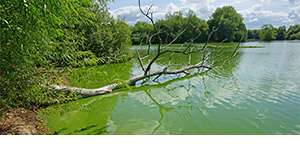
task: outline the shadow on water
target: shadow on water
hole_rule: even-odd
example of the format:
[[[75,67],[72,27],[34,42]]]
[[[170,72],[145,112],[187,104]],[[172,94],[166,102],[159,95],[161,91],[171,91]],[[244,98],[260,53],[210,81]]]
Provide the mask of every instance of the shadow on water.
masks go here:
[[[78,130],[76,130],[72,133],[75,133],[85,131],[90,129],[93,128],[97,127],[97,125],[92,125]]]
[[[170,99],[171,104],[175,100],[176,102],[176,99],[185,99],[184,103],[174,105],[170,105],[165,102],[160,102],[159,100],[155,100],[154,96],[158,97],[157,96],[155,90],[152,95],[150,91],[155,89],[156,88],[151,88],[155,86],[149,86],[152,87],[144,91],[149,98],[150,98],[153,103],[155,103],[159,110],[160,118],[158,121],[159,124],[157,126],[153,131],[152,134],[156,134],[156,132],[162,125],[162,119],[163,121],[165,115],[172,113],[177,114],[175,115],[182,119],[180,120],[186,120],[184,121],[192,120],[193,118],[192,111],[198,110],[196,112],[200,112],[202,116],[206,123],[207,122],[212,126],[214,126],[209,120],[206,116],[205,112],[203,112],[201,108],[197,108],[199,107],[194,105],[189,99],[190,98],[194,95],[194,90],[195,92],[197,87],[190,83],[192,82],[186,78],[187,82],[187,85],[182,85],[178,87],[174,86],[175,87],[168,87],[168,84],[164,84],[164,86],[158,88],[161,90],[163,89],[167,91],[168,96],[170,96],[171,100]],[[188,94],[184,97],[179,97],[183,95],[178,95],[175,93],[170,93],[177,90],[179,88],[185,88]],[[205,79],[203,76],[202,81],[205,85]]]
[[[163,111],[167,112],[172,110],[175,108],[167,108],[160,104],[152,97],[150,93],[151,89],[147,90],[145,92],[154,103],[158,106],[159,110],[159,112],[161,116],[158,122],[159,122],[159,125],[153,130],[152,134],[154,134],[161,125],[161,121],[162,121],[164,116]]]

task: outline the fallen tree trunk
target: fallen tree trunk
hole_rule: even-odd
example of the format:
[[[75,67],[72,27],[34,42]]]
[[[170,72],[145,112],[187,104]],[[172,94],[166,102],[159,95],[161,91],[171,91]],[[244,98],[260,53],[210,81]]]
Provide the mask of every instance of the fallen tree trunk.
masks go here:
[[[100,88],[94,89],[90,89],[74,87],[68,86],[52,85],[48,85],[50,88],[55,90],[62,91],[75,92],[85,96],[92,96],[104,94],[108,93],[112,93],[111,92],[119,87],[119,84],[115,83],[114,84],[108,85]]]
[[[144,79],[149,78],[153,76],[159,76],[165,74],[175,74],[182,73],[189,74],[187,71],[191,69],[200,68],[212,69],[212,67],[210,67],[202,65],[203,63],[204,62],[199,62],[198,64],[192,65],[176,70],[167,70],[167,68],[160,70],[148,73],[147,75],[143,74],[136,76],[127,80],[122,83],[116,83],[105,86],[100,88],[94,89],[90,89],[74,87],[70,86],[50,85],[47,86],[55,90],[62,91],[75,92],[85,96],[93,96],[100,95],[108,93],[110,93],[114,90],[119,89],[117,88],[123,87],[124,83],[127,84],[131,85],[135,85],[136,83],[137,82]]]

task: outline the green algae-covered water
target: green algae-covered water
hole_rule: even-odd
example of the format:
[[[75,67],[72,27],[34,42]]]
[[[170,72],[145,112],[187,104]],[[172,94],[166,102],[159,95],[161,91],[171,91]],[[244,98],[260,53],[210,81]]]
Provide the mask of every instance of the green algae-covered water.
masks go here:
[[[135,88],[121,90],[105,95],[92,97],[69,103],[45,109],[39,114],[48,128],[60,134],[115,134],[119,135],[144,134],[195,134],[199,135],[216,134],[300,134],[300,41],[275,41],[270,43],[254,42],[242,43],[246,45],[262,46],[265,48],[249,48],[241,49],[239,54],[223,69],[218,69],[187,76],[180,75],[164,76],[155,82],[141,86],[139,82]],[[95,88],[112,82],[127,79],[142,72],[135,59],[125,63],[76,69],[68,77],[74,86],[89,88]],[[168,62],[165,58],[155,64],[155,68],[159,68]]]

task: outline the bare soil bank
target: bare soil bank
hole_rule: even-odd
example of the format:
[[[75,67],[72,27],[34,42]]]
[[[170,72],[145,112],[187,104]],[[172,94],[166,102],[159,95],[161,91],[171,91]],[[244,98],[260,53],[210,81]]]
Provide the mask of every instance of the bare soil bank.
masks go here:
[[[42,135],[53,134],[47,130],[42,124],[42,122],[38,119],[35,111],[27,110],[23,108],[19,108],[15,109],[10,108],[5,112],[3,113],[1,118],[0,119],[0,135]]]

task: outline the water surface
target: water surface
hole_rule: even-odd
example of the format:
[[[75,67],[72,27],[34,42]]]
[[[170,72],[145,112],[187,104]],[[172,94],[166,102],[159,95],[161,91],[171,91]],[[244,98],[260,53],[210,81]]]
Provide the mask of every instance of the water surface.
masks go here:
[[[273,134],[300,134],[300,41],[276,41],[271,43],[254,42],[242,43],[246,45],[264,46],[264,48],[249,48],[241,49],[239,55],[235,58],[223,69],[218,69],[192,75],[164,76],[157,82],[153,82],[140,87],[117,91],[106,95],[92,97],[47,109],[40,113],[45,122],[46,126],[60,134],[183,134]],[[100,68],[87,68],[79,71],[84,73],[80,74],[75,73],[70,78],[74,86],[93,88],[99,87],[107,78],[115,80],[123,80],[142,73],[136,60],[120,64],[113,64]],[[155,67],[159,68],[168,62],[163,59],[156,63]]]

